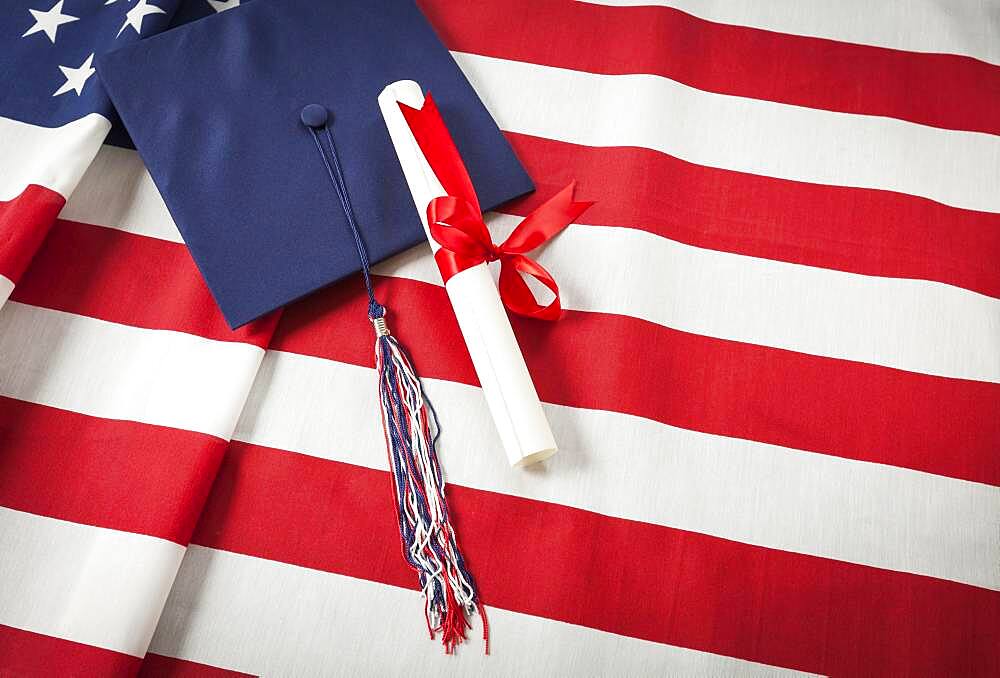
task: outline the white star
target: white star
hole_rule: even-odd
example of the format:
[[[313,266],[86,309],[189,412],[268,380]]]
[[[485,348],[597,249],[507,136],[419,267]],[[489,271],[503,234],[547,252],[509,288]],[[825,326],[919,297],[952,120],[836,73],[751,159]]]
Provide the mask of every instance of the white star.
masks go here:
[[[218,13],[240,6],[240,0],[207,0],[208,4]]]
[[[67,15],[61,12],[64,0],[59,0],[49,11],[41,11],[33,9],[28,9],[35,20],[35,24],[24,33],[21,37],[25,37],[38,32],[44,32],[53,44],[55,43],[57,31],[60,25],[78,20],[78,17]]]
[[[130,26],[135,30],[137,34],[141,34],[141,25],[145,16],[152,14],[165,14],[166,12],[161,8],[157,6],[148,4],[146,0],[140,0],[135,6],[126,13],[126,19],[118,34],[119,37],[125,29]]]
[[[92,61],[95,54],[91,53],[79,68],[72,68],[60,65],[59,67],[67,81],[53,93],[53,96],[58,96],[74,89],[79,97],[82,93],[82,90],[87,80],[96,72],[92,65]]]

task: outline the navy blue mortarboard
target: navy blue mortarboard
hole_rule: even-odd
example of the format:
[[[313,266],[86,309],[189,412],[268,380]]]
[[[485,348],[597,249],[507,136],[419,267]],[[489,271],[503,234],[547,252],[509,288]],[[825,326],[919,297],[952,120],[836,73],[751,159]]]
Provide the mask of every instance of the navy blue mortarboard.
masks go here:
[[[97,71],[225,317],[234,328],[360,269],[354,238],[306,124],[320,126],[322,114],[335,140],[346,186],[372,264],[426,239],[377,105],[377,95],[391,81],[414,78],[432,91],[466,164],[484,210],[534,189],[531,181],[482,103],[414,4],[404,0],[256,0],[245,5],[169,31],[98,58]]]

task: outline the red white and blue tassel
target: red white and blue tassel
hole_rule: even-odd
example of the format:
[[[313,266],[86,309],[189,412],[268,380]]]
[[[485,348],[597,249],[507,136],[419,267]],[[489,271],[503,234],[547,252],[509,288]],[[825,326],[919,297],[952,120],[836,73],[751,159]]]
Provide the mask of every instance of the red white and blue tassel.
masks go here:
[[[372,318],[376,333],[375,350],[383,424],[394,487],[404,557],[418,574],[425,599],[425,614],[431,638],[440,630],[446,652],[450,653],[465,637],[469,624],[467,617],[478,610],[482,617],[488,653],[488,624],[480,603],[474,582],[461,555],[450,519],[444,491],[445,483],[436,452],[436,445],[440,430],[436,414],[425,393],[406,351],[388,331],[383,310],[381,315]]]
[[[488,623],[474,582],[461,555],[450,519],[445,493],[445,482],[436,449],[440,428],[436,413],[426,395],[407,352],[391,334],[386,323],[386,309],[376,300],[370,277],[370,263],[351,203],[326,109],[315,103],[302,109],[301,120],[311,134],[344,212],[355,240],[369,301],[369,318],[375,330],[375,364],[378,377],[380,407],[395,497],[399,530],[404,558],[417,573],[425,603],[425,617],[431,639],[440,631],[446,653],[451,654],[470,628],[469,618],[478,611],[482,619],[485,650],[488,654]]]

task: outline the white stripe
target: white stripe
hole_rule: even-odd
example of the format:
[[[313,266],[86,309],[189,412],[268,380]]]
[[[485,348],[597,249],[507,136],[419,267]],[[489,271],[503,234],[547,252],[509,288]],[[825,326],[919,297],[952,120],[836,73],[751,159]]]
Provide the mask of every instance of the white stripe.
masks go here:
[[[963,54],[1000,65],[1000,15],[995,4],[980,0],[864,0],[688,0],[581,0],[595,4],[619,6],[660,5],[674,7],[695,16],[717,22],[747,26],[769,30],[918,52]]]
[[[891,190],[933,199],[957,207],[1000,212],[1000,137],[981,133],[945,130],[888,118],[832,112],[698,90],[655,74],[602,75],[455,52],[454,57],[503,130],[591,146],[637,146],[656,150],[698,164],[761,175],[815,183]]]
[[[184,553],[184,548],[174,543],[152,537],[58,520],[0,507],[0,622],[6,625],[140,657],[144,655]]]
[[[181,237],[147,169],[136,151],[112,146],[103,146],[97,154],[90,168],[83,177],[77,189],[60,214],[61,218],[125,231],[175,242],[181,242]]]
[[[0,395],[99,417],[137,421],[200,432],[228,439],[248,393],[264,351],[249,344],[211,340],[179,332],[138,328],[9,301],[0,312]]]
[[[15,286],[11,280],[0,273],[0,306],[1,308],[10,296]]]
[[[690,333],[869,363],[935,375],[1000,382],[1000,300],[941,283],[920,280],[874,277],[705,249],[669,240],[647,232],[625,228],[573,225],[534,255],[557,279],[564,308],[629,315]],[[441,285],[441,277],[427,248],[416,248],[377,267],[377,272]],[[495,214],[489,219],[495,242],[501,242],[521,218]]]
[[[425,378],[428,393],[444,421],[441,452],[450,483],[582,508],[608,515],[663,525],[763,546],[958,581],[1000,590],[1000,537],[995,520],[1000,513],[1000,488],[884,465],[863,462],[682,429],[623,414],[546,404],[546,412],[561,451],[538,474],[509,470],[479,388]],[[379,424],[374,370],[291,353],[268,351],[234,436],[238,440],[386,470],[383,434]]]
[[[101,115],[94,113],[59,127],[51,128],[38,126],[0,117],[0,201],[9,201],[21,194],[30,183],[48,188],[66,197],[70,195],[100,147],[110,128],[110,122]]]
[[[748,661],[621,636],[492,607],[488,611],[495,653],[483,656],[478,625],[468,633],[473,640],[451,657],[443,657],[440,642],[428,639],[418,592],[367,581],[194,545],[188,550],[151,645],[151,652],[258,675],[275,676],[350,675],[402,676],[552,676],[615,675],[753,676],[808,675]]]

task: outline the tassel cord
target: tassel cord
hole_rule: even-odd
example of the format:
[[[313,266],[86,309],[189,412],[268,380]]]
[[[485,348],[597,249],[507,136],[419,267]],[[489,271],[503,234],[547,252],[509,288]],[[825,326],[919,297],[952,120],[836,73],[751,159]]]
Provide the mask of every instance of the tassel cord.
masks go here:
[[[369,318],[373,320],[384,317],[385,308],[376,301],[370,275],[370,263],[366,247],[360,233],[355,214],[350,199],[333,136],[329,126],[324,125],[324,129],[330,146],[330,156],[326,153],[318,133],[313,127],[308,128],[321,157],[322,161],[340,202],[352,233],[360,260],[363,277],[369,301]],[[329,158],[334,159],[332,164]]]

